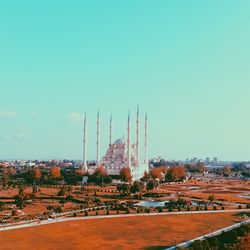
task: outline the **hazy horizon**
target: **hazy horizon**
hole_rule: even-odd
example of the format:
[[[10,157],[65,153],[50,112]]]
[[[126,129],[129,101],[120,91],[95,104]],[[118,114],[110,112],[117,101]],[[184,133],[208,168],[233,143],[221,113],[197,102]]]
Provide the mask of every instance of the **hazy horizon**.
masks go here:
[[[149,158],[159,157],[178,160],[195,157],[203,159],[207,157],[231,161],[248,161],[250,149],[250,83],[249,59],[250,55],[250,2],[246,0],[203,1],[100,1],[45,1],[38,2],[28,1],[0,2],[0,29],[1,33],[0,46],[0,85],[1,89],[0,110],[0,159],[82,159],[83,114],[87,111],[88,121],[88,159],[95,159],[96,131],[96,115],[99,107],[101,115],[101,157],[105,154],[108,146],[109,118],[111,111],[113,115],[113,140],[126,135],[128,109],[131,111],[133,142],[135,138],[136,107],[140,104],[141,116],[141,146],[143,142],[143,121],[145,113],[148,112],[149,134]]]

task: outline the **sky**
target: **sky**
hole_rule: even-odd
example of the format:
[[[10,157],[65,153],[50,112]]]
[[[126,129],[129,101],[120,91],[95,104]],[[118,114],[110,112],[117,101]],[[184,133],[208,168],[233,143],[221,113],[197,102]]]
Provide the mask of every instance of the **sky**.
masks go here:
[[[250,160],[250,0],[214,0],[206,1],[192,0],[186,1],[158,0],[96,1],[39,0],[7,1],[0,1],[0,159],[82,159],[83,114],[87,112],[88,122],[88,159],[95,159],[96,133],[96,114],[99,107],[101,115],[101,154],[105,155],[108,145],[109,114],[113,113],[113,140],[126,134],[128,109],[131,113],[133,138],[135,134],[136,107],[140,104],[141,118],[141,138],[143,134],[143,119],[147,111],[149,122],[149,156],[176,159],[215,157],[224,160]]]

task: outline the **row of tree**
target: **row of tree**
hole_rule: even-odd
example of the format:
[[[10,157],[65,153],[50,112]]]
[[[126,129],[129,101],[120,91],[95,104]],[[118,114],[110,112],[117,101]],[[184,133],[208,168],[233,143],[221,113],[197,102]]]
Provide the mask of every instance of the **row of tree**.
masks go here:
[[[236,250],[245,250],[249,249],[249,238],[245,240],[244,241],[244,237],[242,241],[242,238],[250,232],[250,225],[243,225],[238,228],[236,228],[227,232],[224,232],[220,235],[205,239],[206,240],[200,241],[196,241],[190,245],[187,249],[192,250],[198,250],[203,249],[210,250],[225,250],[229,249]]]
[[[73,168],[66,168],[62,169],[56,166],[52,166],[49,171],[41,169],[37,167],[24,172],[18,174],[12,171],[4,169],[2,172],[2,184],[6,186],[10,179],[17,180],[22,179],[28,184],[35,184],[56,185],[63,181],[63,183],[70,185],[75,185],[82,181],[83,176],[88,176],[88,183],[92,183],[97,185],[110,184],[112,183],[112,177],[115,178],[121,179],[122,182],[128,183],[132,183],[132,174],[130,168],[124,167],[120,172],[120,176],[109,176],[104,166],[100,165],[102,166],[98,166],[93,174],[86,173],[79,169],[77,170]],[[162,182],[167,181],[165,182],[183,181],[186,177],[186,170],[184,166],[175,166],[171,167],[159,167],[151,169],[148,173],[146,171],[141,179],[141,181],[148,183],[148,188],[155,186],[154,181]]]
[[[166,181],[167,182],[183,181],[186,177],[187,175],[186,170],[184,166],[174,166],[172,167],[160,167],[154,168],[149,171],[149,173],[145,172],[143,178],[142,176],[141,181],[143,181],[147,182],[150,180]],[[130,168],[124,167],[120,172],[121,181],[129,183],[133,182],[132,181],[132,176]]]

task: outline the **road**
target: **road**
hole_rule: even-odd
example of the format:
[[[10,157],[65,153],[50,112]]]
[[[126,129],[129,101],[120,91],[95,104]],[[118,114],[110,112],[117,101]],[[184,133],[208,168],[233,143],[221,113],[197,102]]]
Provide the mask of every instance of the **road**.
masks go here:
[[[136,214],[127,214],[117,215],[97,216],[76,217],[68,217],[66,218],[62,217],[40,221],[32,221],[27,223],[21,224],[14,224],[2,226],[0,229],[0,233],[2,231],[20,229],[22,228],[33,227],[50,224],[65,222],[70,221],[85,220],[106,219],[116,218],[137,217],[152,216],[175,215],[196,214],[220,213],[229,213],[250,212],[250,209],[244,209],[238,210],[240,209],[237,209],[233,210],[221,210],[201,211],[193,211],[187,212],[189,211],[181,212],[172,212],[156,213]]]

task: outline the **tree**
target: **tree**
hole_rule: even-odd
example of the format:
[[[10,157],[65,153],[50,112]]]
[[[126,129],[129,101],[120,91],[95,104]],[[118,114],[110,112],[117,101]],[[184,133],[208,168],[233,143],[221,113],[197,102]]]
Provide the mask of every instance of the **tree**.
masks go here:
[[[0,174],[2,175],[2,179],[1,177],[3,188],[4,188],[6,187],[9,181],[9,174],[7,169],[6,166],[1,164],[0,167]]]
[[[61,213],[62,212],[62,208],[60,207],[56,207],[54,210],[55,213]]]
[[[85,172],[83,169],[78,169],[75,171],[76,175],[77,175],[81,177],[84,176]]]
[[[62,204],[63,207],[66,202],[66,200],[67,199],[63,198],[59,200],[59,203]]]
[[[196,167],[198,170],[198,172],[204,174],[207,170],[207,169],[206,165],[202,162],[198,162],[196,165]]]
[[[111,185],[113,180],[111,176],[105,176],[103,180],[104,183],[109,185],[110,183]]]
[[[106,172],[105,166],[101,165],[97,167],[93,175],[89,178],[89,182],[91,182],[91,181],[96,183],[99,184],[103,185],[105,181],[105,178],[109,183],[110,179],[106,179],[107,175],[107,170]]]
[[[128,194],[130,190],[130,185],[123,183],[125,184],[121,184],[117,185],[117,189],[120,193],[124,193]]]
[[[149,178],[150,180],[150,174],[146,171],[145,171],[143,176],[140,180],[144,182],[146,182]]]
[[[7,185],[9,181],[9,175],[7,173],[3,173],[2,178],[2,183],[4,189]]]
[[[102,165],[98,166],[95,170],[94,175],[97,176],[101,176],[102,177],[107,176],[107,172],[104,166]]]
[[[215,196],[214,195],[210,195],[208,198],[208,199],[212,204],[214,202],[215,198]]]
[[[172,168],[172,175],[175,181],[176,180],[181,180],[185,178],[186,176],[186,171],[185,167],[181,166],[176,166]]]
[[[250,234],[247,235],[241,239],[237,246],[239,248],[235,248],[235,250],[237,249],[240,250],[248,250],[250,245]]]
[[[155,180],[156,179],[162,179],[163,175],[162,170],[161,168],[153,168],[150,172],[151,177]]]
[[[5,204],[4,202],[0,201],[0,211],[3,211]]]
[[[228,176],[231,174],[231,167],[229,166],[224,166],[223,169],[223,175],[227,177]]]
[[[34,169],[34,179],[37,180],[41,179],[42,174],[41,173],[40,169],[39,168],[35,168],[37,169]]]
[[[175,167],[171,167],[169,171],[167,173],[166,177],[166,181],[183,181],[185,179],[186,175],[186,170],[184,166],[173,166]]]
[[[50,205],[49,206],[48,205],[46,209],[50,212],[54,210],[54,206]]]
[[[15,196],[15,203],[17,206],[18,207],[21,209],[25,207],[25,203],[26,197],[24,193],[24,189],[23,186],[19,186],[18,194],[19,195]]]
[[[131,169],[129,167],[125,167],[121,169],[120,173],[121,181],[124,182],[130,183],[132,182],[132,178]]]
[[[146,185],[147,192],[148,191],[149,191],[153,190],[156,186],[156,184],[154,180],[150,180]]]
[[[202,162],[198,162],[197,164],[185,164],[185,168],[190,172],[196,172],[204,174],[207,170],[207,169],[206,165]]]
[[[51,168],[50,173],[51,177],[54,179],[59,179],[61,176],[61,171],[59,167],[54,166],[54,167]]]
[[[144,188],[144,184],[143,183],[139,181],[135,181],[131,187],[130,190],[131,193],[139,193],[143,192]]]
[[[65,196],[67,193],[66,188],[63,186],[59,191],[57,195],[60,196]]]
[[[16,216],[17,214],[17,212],[14,208],[12,211],[12,216]]]

